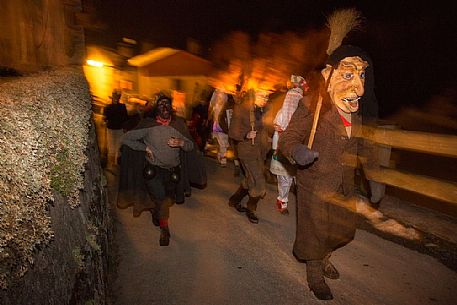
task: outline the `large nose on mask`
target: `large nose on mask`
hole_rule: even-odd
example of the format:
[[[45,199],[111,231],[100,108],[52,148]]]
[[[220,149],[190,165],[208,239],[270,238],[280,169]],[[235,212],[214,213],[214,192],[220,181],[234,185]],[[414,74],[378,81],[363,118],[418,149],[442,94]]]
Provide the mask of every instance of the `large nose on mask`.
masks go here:
[[[353,89],[353,93],[354,92],[359,96],[363,96],[364,92],[364,80],[362,80],[360,76],[355,76],[352,82]]]

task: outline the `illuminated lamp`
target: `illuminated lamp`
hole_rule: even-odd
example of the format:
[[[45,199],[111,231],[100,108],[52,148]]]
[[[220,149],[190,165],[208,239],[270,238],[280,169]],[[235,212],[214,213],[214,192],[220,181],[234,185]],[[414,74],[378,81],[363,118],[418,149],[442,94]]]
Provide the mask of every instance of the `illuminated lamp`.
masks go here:
[[[91,66],[98,67],[103,67],[104,65],[103,63],[98,61],[89,59],[89,60],[86,61],[87,64]]]

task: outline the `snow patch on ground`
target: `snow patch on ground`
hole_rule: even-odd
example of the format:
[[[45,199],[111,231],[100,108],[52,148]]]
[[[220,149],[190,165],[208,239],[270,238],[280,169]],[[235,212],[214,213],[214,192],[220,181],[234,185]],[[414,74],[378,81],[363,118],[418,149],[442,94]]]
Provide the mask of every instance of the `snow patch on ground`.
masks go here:
[[[416,229],[407,227],[393,219],[385,217],[383,213],[371,207],[367,200],[364,198],[359,198],[357,201],[357,212],[362,215],[377,229],[381,231],[411,240],[418,240],[421,238],[421,234]]]

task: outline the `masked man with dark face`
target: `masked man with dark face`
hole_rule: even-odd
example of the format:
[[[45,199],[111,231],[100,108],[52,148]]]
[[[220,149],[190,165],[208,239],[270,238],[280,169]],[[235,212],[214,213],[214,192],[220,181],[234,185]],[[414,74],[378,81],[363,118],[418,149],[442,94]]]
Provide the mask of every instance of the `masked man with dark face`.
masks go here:
[[[173,114],[171,99],[165,96],[159,96],[155,107],[152,113],[152,118],[142,121],[137,129],[127,132],[122,139],[122,143],[132,149],[138,151],[146,152],[145,172],[144,175],[147,190],[152,200],[152,205],[150,209],[153,219],[154,224],[161,228],[160,243],[161,246],[168,246],[170,237],[169,226],[168,228],[169,209],[175,200],[175,192],[179,173],[180,157],[180,151],[190,152],[193,148],[193,142],[183,119]]]
[[[367,88],[369,73],[367,73],[369,59],[367,54],[359,48],[345,45],[338,48],[329,56],[326,67],[321,71],[321,91],[308,96],[300,103],[287,128],[279,139],[279,148],[282,154],[299,165],[308,166],[297,171],[298,192],[296,237],[293,252],[297,259],[306,263],[308,285],[318,299],[328,300],[333,298],[330,288],[326,283],[324,277],[335,279],[339,277],[339,273],[329,260],[333,251],[349,243],[354,237],[356,228],[354,172],[357,164],[357,158],[361,156],[374,157],[374,147],[369,147],[361,137],[362,119],[358,114],[361,99],[365,92],[373,88]],[[319,94],[322,98],[322,106],[312,149],[320,154],[317,160],[310,159],[307,145],[314,118],[316,106]],[[370,166],[377,166],[374,158]]]

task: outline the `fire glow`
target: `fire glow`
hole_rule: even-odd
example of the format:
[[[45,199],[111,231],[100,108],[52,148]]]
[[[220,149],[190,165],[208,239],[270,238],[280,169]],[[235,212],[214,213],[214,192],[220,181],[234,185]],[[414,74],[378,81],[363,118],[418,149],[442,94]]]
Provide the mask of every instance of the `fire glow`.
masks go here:
[[[228,93],[234,93],[237,84],[241,85],[243,92],[251,89],[272,92],[284,87],[291,74],[304,76],[308,72],[318,66],[325,54],[327,33],[310,31],[305,34],[287,33],[282,34],[268,33],[260,34],[255,41],[248,34],[239,32],[232,33],[223,39],[214,44],[212,60],[217,68],[217,71],[210,80],[212,86]]]

